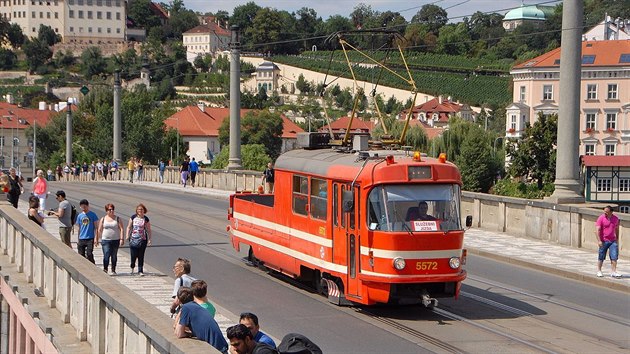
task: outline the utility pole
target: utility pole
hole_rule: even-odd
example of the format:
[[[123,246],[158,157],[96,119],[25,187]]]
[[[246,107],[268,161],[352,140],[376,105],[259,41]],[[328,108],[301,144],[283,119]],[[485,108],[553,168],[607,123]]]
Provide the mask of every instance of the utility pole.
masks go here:
[[[72,113],[71,108],[73,99],[68,97],[67,104],[68,109],[66,119],[66,163],[69,167],[72,162],[72,136],[73,132],[72,121]]]
[[[584,197],[580,194],[581,188],[579,177],[579,134],[581,83],[581,58],[583,15],[583,0],[568,0],[563,2],[560,71],[559,108],[557,135],[557,151],[555,187],[555,191],[547,200],[554,203],[584,203]]]
[[[121,158],[121,107],[120,103],[121,95],[121,91],[120,70],[116,70],[114,73],[114,101],[113,128],[113,159],[118,162],[122,161]]]
[[[229,157],[227,170],[237,170],[242,168],[241,161],[241,142],[240,119],[240,110],[241,106],[240,99],[240,45],[238,32],[240,27],[231,25],[231,29],[230,58],[230,136]]]

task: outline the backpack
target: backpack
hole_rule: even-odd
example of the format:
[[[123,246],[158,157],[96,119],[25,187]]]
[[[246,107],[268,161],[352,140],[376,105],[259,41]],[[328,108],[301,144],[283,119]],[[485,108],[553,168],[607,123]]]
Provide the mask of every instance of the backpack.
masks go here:
[[[74,226],[76,224],[77,214],[78,214],[76,209],[74,205],[70,204],[71,208],[71,226]]]
[[[323,354],[322,350],[314,343],[309,339],[303,335],[295,333],[286,334],[277,348],[281,354]]]

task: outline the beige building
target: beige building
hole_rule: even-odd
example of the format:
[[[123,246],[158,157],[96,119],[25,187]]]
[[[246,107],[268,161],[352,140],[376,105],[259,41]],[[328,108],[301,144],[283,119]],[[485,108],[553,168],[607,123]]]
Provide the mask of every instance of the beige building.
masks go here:
[[[574,118],[580,120],[580,155],[630,155],[630,40],[610,41],[591,41],[582,43],[582,68],[580,116]],[[506,108],[506,137],[520,138],[527,122],[533,125],[539,114],[549,114],[558,113],[560,61],[560,48],[558,48],[514,67],[510,73],[513,77],[513,103]]]
[[[62,43],[77,43],[94,44],[123,42],[125,37],[126,17],[125,0],[55,0],[43,1],[21,0],[0,0],[0,15],[12,23],[18,23],[27,37],[37,37],[40,25],[50,26],[54,31],[62,36]]]
[[[274,91],[278,90],[278,80],[280,76],[280,71],[279,67],[275,64],[268,61],[263,61],[256,69],[256,83],[258,89],[264,88],[266,92],[270,95]]]
[[[209,21],[205,21],[206,23],[193,28],[183,33],[183,45],[186,49],[187,55],[187,60],[192,63],[199,56],[204,56],[208,54],[215,56],[218,52],[227,50],[231,39],[231,33],[227,30],[221,27],[215,22]]]

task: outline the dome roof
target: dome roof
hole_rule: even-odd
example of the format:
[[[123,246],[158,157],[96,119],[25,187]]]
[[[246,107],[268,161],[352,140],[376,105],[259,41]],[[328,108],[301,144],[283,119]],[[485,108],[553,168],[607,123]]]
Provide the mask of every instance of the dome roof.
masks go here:
[[[521,5],[521,7],[512,10],[505,14],[504,21],[513,20],[520,20],[524,19],[529,20],[545,20],[547,16],[544,10],[547,10],[538,7],[535,5]]]

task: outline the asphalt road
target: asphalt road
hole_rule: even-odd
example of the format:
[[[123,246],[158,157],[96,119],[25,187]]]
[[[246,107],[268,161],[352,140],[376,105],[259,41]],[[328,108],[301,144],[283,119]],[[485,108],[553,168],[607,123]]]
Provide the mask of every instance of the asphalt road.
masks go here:
[[[73,204],[84,198],[89,200],[94,211],[101,217],[105,203],[114,202],[118,215],[128,217],[138,203],[142,202],[147,206],[154,233],[153,245],[147,249],[146,262],[164,274],[172,275],[171,268],[178,256],[192,259],[194,277],[208,281],[209,298],[225,311],[224,315],[235,320],[240,312],[249,311],[259,314],[262,330],[278,338],[289,332],[303,333],[320,345],[325,353],[411,353],[434,352],[486,352],[490,351],[513,352],[627,352],[630,347],[630,300],[628,294],[585,284],[471,255],[467,267],[469,274],[460,299],[441,300],[438,313],[416,306],[359,308],[333,306],[321,297],[299,288],[282,278],[274,277],[248,265],[243,260],[245,253],[237,254],[229,244],[226,232],[226,201],[167,190],[156,190],[135,185],[119,184],[57,184],[52,182],[49,188],[52,192],[63,187]]]

